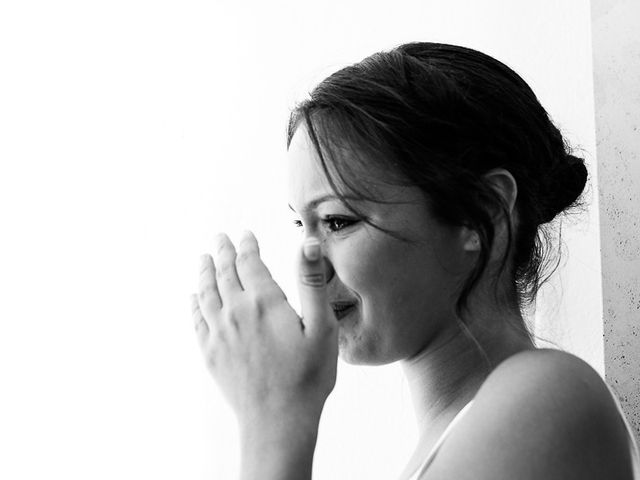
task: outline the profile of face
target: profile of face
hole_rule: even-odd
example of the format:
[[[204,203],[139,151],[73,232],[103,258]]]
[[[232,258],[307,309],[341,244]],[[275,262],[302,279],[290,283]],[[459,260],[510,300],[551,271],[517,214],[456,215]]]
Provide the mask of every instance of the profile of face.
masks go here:
[[[294,135],[288,153],[288,192],[290,204],[305,237],[314,236],[321,241],[322,251],[332,275],[327,285],[329,301],[334,305],[354,305],[336,312],[339,323],[339,357],[351,364],[381,365],[412,357],[420,352],[437,337],[445,336],[456,328],[453,311],[457,292],[471,265],[472,254],[469,250],[464,228],[454,228],[437,223],[429,211],[424,196],[418,188],[390,185],[369,171],[358,172],[356,182],[366,179],[369,192],[373,181],[376,198],[385,201],[403,202],[389,204],[360,200],[348,200],[363,216],[376,225],[412,240],[405,242],[377,229],[355,216],[336,195],[326,177],[315,149],[305,128],[300,126]]]

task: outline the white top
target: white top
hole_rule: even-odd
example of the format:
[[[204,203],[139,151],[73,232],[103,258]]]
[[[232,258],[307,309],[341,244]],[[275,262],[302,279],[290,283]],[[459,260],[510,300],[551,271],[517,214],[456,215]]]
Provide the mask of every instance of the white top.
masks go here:
[[[423,462],[408,480],[418,480],[427,470],[433,461],[440,448],[454,427],[464,416],[468,411],[474,400],[471,400],[466,406],[462,408],[450,423],[433,447]],[[640,480],[640,452],[637,445],[634,434],[623,412],[618,398],[609,385],[605,382],[614,400],[623,421],[626,427],[629,447],[632,461],[633,471],[633,480]]]

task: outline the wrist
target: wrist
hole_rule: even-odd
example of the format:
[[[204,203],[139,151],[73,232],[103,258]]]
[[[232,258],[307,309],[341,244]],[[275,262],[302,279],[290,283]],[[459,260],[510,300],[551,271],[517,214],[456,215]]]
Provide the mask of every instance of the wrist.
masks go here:
[[[295,431],[317,432],[324,403],[320,404],[302,400],[280,399],[276,401],[272,400],[246,409],[238,417],[241,439],[249,438],[262,432],[268,432],[272,434],[290,434]]]
[[[313,415],[307,412],[290,412],[284,413],[254,416],[251,420],[243,422],[240,426],[242,480],[297,479],[310,479],[314,452],[316,444],[319,426],[319,415]]]
[[[294,412],[281,412],[277,414],[262,414],[253,416],[240,423],[239,430],[242,449],[248,449],[255,446],[262,447],[270,445],[284,444],[286,445],[298,441],[306,443],[315,442],[318,433],[320,416],[304,412],[302,414]]]

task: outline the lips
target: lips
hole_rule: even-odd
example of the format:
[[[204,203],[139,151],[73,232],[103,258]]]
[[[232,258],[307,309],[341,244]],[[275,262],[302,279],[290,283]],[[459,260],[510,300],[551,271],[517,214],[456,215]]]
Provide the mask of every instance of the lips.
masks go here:
[[[340,320],[348,315],[355,310],[356,304],[353,302],[331,302],[331,306],[334,312],[334,314],[337,320]]]

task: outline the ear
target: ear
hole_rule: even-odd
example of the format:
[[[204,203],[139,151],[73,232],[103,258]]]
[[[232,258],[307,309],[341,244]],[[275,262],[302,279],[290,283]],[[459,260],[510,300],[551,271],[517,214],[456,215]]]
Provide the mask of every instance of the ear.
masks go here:
[[[508,210],[510,215],[513,213],[518,193],[517,183],[511,173],[507,170],[503,168],[497,168],[491,170],[484,174],[484,177],[490,185],[495,190],[502,196],[508,206]],[[496,214],[500,215],[501,211]]]
[[[491,170],[484,175],[491,187],[495,189],[505,200],[508,206],[509,214],[512,215],[515,205],[518,191],[517,187],[517,183],[511,173],[507,170],[503,168],[497,168]],[[465,251],[480,251],[480,246],[479,236],[476,231],[468,228],[464,227],[461,233],[463,236],[463,247]],[[492,218],[496,219],[502,213],[497,211]]]

